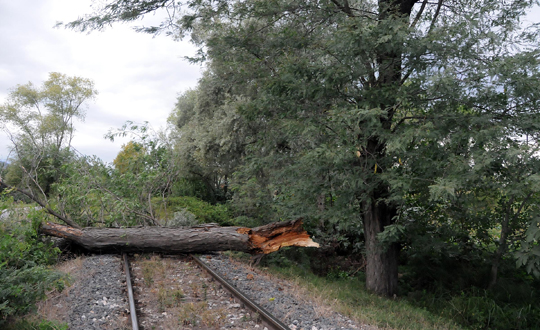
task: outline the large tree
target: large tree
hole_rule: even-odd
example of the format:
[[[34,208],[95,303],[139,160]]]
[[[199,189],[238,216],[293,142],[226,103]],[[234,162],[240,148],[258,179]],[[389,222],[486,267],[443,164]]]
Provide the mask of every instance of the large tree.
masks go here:
[[[316,206],[315,199],[321,196],[358,212],[358,216],[341,222],[354,222],[359,218],[363,224],[367,262],[366,275],[368,289],[383,295],[392,296],[397,291],[398,242],[382,245],[379,238],[389,236],[405,200],[412,195],[435,198],[452,195],[470,188],[471,177],[480,178],[476,167],[480,162],[505,166],[503,160],[490,157],[490,153],[503,145],[528,147],[525,154],[532,155],[537,142],[539,86],[539,58],[537,29],[521,27],[520,19],[536,1],[493,1],[439,0],[435,2],[407,0],[318,0],[226,1],[196,0],[179,3],[169,0],[140,1],[116,0],[109,2],[93,14],[68,24],[81,30],[100,29],[113,22],[134,20],[148,13],[162,9],[181,14],[156,27],[141,27],[141,31],[156,33],[164,31],[178,38],[190,33],[192,41],[201,46],[200,56],[193,60],[208,60],[212,73],[231,87],[228,94],[232,99],[243,96],[247,102],[236,109],[243,117],[263,124],[255,144],[245,152],[251,155],[247,168],[268,173],[264,166],[272,167],[273,179],[280,182],[290,201],[310,193],[314,203],[298,202],[297,207]],[[301,187],[303,193],[295,194],[295,186]]]
[[[6,132],[11,142],[10,164],[4,169],[0,167],[0,186],[14,188],[61,218],[67,223],[76,226],[69,218],[56,212],[49,208],[49,198],[53,184],[61,180],[64,175],[63,166],[74,158],[71,145],[75,129],[74,120],[84,120],[85,114],[85,103],[95,97],[97,93],[91,80],[79,77],[72,77],[59,73],[51,72],[47,80],[39,87],[30,82],[23,85],[18,85],[9,93],[8,98],[4,104],[0,105],[0,128]]]
[[[59,73],[49,73],[49,78],[39,87],[30,82],[23,85],[17,85],[10,93],[6,102],[0,106],[0,124],[11,140],[12,160],[12,165],[6,179],[10,183],[37,193],[46,198],[50,191],[51,185],[60,178],[62,163],[68,160],[72,151],[70,149],[75,129],[74,120],[84,120],[85,114],[85,102],[95,97],[97,93],[91,80],[79,77],[72,77]]]

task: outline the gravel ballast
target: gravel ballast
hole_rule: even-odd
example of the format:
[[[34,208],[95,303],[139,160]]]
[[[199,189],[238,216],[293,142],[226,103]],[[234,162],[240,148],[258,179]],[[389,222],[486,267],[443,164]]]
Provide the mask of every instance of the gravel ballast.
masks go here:
[[[135,287],[136,302],[141,329],[180,329],[265,330],[266,327],[258,323],[256,314],[248,310],[210,278],[193,262],[181,256],[162,258],[158,255],[145,255],[132,258],[132,274]],[[336,330],[340,329],[361,330],[377,330],[376,327],[357,323],[335,311],[321,299],[312,298],[298,285],[265,272],[223,254],[209,254],[199,257],[202,261],[258,304],[279,319],[292,330]],[[121,257],[116,255],[96,255],[77,259],[77,267],[69,271],[74,283],[65,294],[58,295],[49,303],[62,310],[62,321],[68,323],[70,329],[131,329],[125,284],[125,277],[122,267]]]
[[[74,284],[70,290],[66,300],[69,308],[67,321],[69,325],[69,329],[88,330],[99,329],[120,329],[130,324],[127,318],[129,309],[125,287],[125,276],[121,267],[121,257],[112,255],[97,255],[85,258],[81,268],[77,274],[72,274],[75,280]]]
[[[303,297],[301,293],[293,294],[297,290],[291,283],[263,273],[245,264],[219,254],[213,254],[200,257],[205,263],[258,304],[279,319],[292,330],[326,330],[349,329],[376,330],[376,327],[356,324],[351,320],[325,306],[310,300],[309,297]]]

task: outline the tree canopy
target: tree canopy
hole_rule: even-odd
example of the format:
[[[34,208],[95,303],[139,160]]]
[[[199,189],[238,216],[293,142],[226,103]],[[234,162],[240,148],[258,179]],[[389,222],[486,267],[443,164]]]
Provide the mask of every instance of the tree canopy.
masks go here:
[[[34,191],[41,191],[44,196],[48,195],[52,183],[58,180],[61,175],[60,169],[63,163],[68,160],[72,152],[70,149],[75,130],[74,120],[84,120],[85,114],[85,103],[97,95],[93,82],[89,79],[78,77],[70,77],[60,73],[52,72],[47,80],[39,88],[30,82],[24,85],[18,85],[11,91],[5,104],[0,105],[0,126],[8,135],[12,144],[11,166],[6,177],[8,183]]]
[[[536,252],[538,235],[537,210],[533,202],[538,196],[538,146],[540,75],[538,27],[524,25],[523,16],[538,1],[396,0],[361,1],[341,0],[298,0],[242,1],[196,0],[187,2],[117,0],[108,2],[94,13],[67,25],[78,30],[99,29],[116,22],[131,21],[156,10],[169,10],[170,19],[155,27],[142,27],[138,30],[151,33],[164,32],[178,38],[188,36],[201,49],[193,61],[205,61],[208,70],[197,91],[186,93],[178,104],[177,122],[199,157],[193,161],[213,173],[234,172],[235,198],[249,193],[277,217],[293,214],[307,216],[315,230],[361,234],[365,243],[341,237],[367,255],[366,282],[371,291],[390,296],[397,292],[397,265],[401,247],[416,247],[432,238],[452,248],[474,244],[486,247],[494,244],[492,282],[496,282],[497,264],[510,249],[531,272],[538,272]],[[236,118],[236,125],[223,132],[218,127]],[[227,142],[239,140],[241,148],[228,149]],[[490,229],[499,228],[499,235],[483,235]],[[435,222],[431,235],[425,232]]]

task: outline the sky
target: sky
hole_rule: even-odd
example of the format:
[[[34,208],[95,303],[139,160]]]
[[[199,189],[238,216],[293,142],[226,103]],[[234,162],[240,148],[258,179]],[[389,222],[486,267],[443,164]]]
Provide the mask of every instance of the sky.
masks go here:
[[[166,36],[153,36],[134,32],[131,26],[161,21],[159,14],[152,15],[131,25],[117,24],[103,32],[82,33],[54,27],[58,21],[68,22],[91,12],[91,0],[0,0],[0,104],[4,104],[10,90],[20,84],[31,82],[38,86],[47,79],[50,72],[58,72],[71,76],[77,76],[93,80],[99,93],[95,101],[88,102],[86,121],[77,123],[73,146],[84,155],[95,155],[108,162],[112,161],[128,139],[120,139],[113,143],[102,138],[110,129],[119,128],[128,120],[140,123],[148,121],[155,130],[165,126],[167,118],[174,106],[177,96],[188,89],[195,87],[201,75],[201,67],[187,62],[183,57],[193,55],[196,49],[186,41],[178,42]],[[0,131],[0,160],[5,160],[9,154],[9,141],[6,135]],[[528,16],[530,21],[540,22],[540,11],[537,6]]]
[[[54,27],[58,21],[68,22],[91,12],[91,0],[0,0],[0,104],[5,103],[10,90],[20,84],[31,82],[39,87],[51,72],[92,79],[99,94],[94,101],[87,102],[85,122],[77,122],[73,146],[84,155],[95,155],[108,162],[112,162],[122,146],[128,139],[118,140],[113,143],[103,137],[110,129],[119,128],[128,120],[141,123],[147,120],[154,129],[166,126],[166,120],[173,108],[179,93],[195,87],[201,75],[201,67],[187,62],[183,57],[193,55],[196,49],[186,41],[177,42],[166,36],[153,36],[133,31],[133,26],[160,21],[160,15],[152,15],[131,25],[117,24],[101,32],[82,33]],[[7,159],[10,142],[5,134],[0,132],[0,160]]]

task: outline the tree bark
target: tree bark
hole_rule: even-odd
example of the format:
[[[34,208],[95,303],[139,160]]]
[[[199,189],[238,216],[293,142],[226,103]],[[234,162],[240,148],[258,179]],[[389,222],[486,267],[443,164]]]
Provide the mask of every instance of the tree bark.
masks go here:
[[[386,226],[391,225],[396,214],[396,208],[387,200],[389,189],[387,182],[379,181],[363,203],[363,215],[366,252],[366,288],[374,293],[390,297],[397,294],[398,280],[398,267],[399,245],[394,243],[386,249],[380,245],[378,234],[383,232]],[[397,102],[396,95],[393,91],[398,89],[402,82],[402,45],[393,45],[391,40],[387,46],[377,50],[377,65],[379,69],[377,82],[375,87],[385,91],[386,95],[382,98],[377,100],[378,104],[372,104],[375,107],[386,110],[386,116],[381,116],[380,121],[383,129],[390,132],[392,127],[392,121]],[[413,5],[419,0],[379,0],[379,22],[390,19],[409,21]],[[377,160],[386,158],[386,142],[379,136],[372,136],[368,141],[367,154],[375,159],[374,173],[382,173],[381,167],[377,165]]]
[[[276,223],[254,228],[238,227],[220,227],[214,224],[209,224],[188,228],[146,227],[134,228],[89,228],[77,229],[49,222],[42,225],[40,232],[47,235],[64,238],[85,249],[92,252],[155,252],[178,253],[198,253],[229,250],[247,252],[253,254],[267,254],[276,251],[285,246],[314,247],[320,246],[313,241],[302,227],[302,218],[293,221]]]
[[[382,232],[386,226],[392,224],[392,219],[395,214],[395,209],[386,203],[382,202],[377,202],[377,199],[371,199],[363,202],[364,222],[364,230],[366,253],[366,287],[368,290],[378,294],[390,297],[397,293],[398,283],[398,263],[399,247],[396,243],[385,249],[380,243],[377,235]]]
[[[519,216],[523,209],[525,205],[527,205],[529,200],[533,194],[531,191],[521,202],[519,207],[516,212],[512,215],[512,211],[514,204],[514,197],[511,197],[506,207],[505,215],[504,219],[501,224],[501,232],[500,236],[499,245],[495,253],[494,258],[492,263],[491,274],[491,278],[487,289],[491,289],[497,284],[498,278],[498,270],[501,260],[503,256],[506,252],[508,245],[508,238],[511,232],[511,228],[510,225],[512,220],[516,220]]]
[[[499,241],[499,245],[495,253],[494,258],[492,264],[491,271],[490,282],[487,289],[491,289],[497,284],[498,276],[498,268],[503,255],[506,251],[507,245],[507,239],[509,232],[509,226],[510,216],[507,211],[501,227],[501,236]]]

